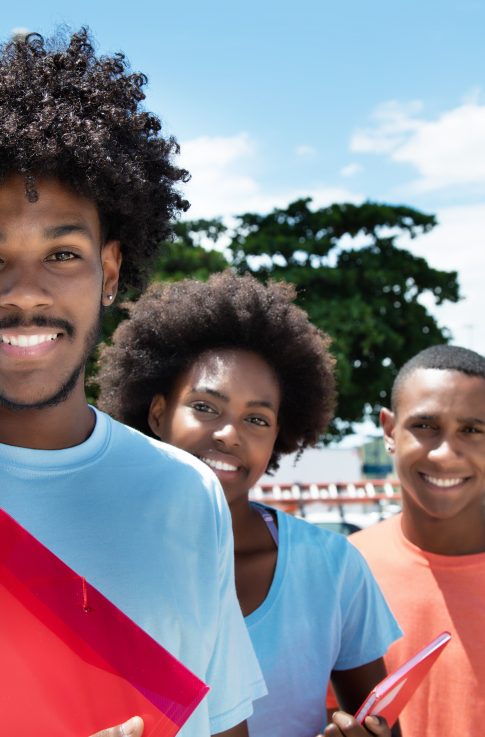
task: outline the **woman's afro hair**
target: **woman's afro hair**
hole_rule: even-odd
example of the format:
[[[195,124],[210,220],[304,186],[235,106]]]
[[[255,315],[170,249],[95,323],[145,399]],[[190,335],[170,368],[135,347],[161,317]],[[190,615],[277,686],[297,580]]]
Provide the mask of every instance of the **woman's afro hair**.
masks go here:
[[[268,468],[276,469],[281,454],[298,451],[316,443],[325,431],[332,417],[335,403],[334,359],[329,352],[330,339],[309,321],[307,314],[293,303],[297,293],[291,284],[280,282],[269,282],[266,286],[250,275],[237,276],[228,270],[210,277],[207,283],[189,279],[167,284],[153,284],[137,303],[129,306],[130,318],[120,324],[114,334],[112,346],[104,346],[101,354],[99,379],[100,389],[99,406],[116,418],[149,435],[153,435],[148,424],[148,413],[152,398],[157,394],[168,396],[178,378],[189,369],[201,354],[214,349],[233,348],[251,351],[262,357],[274,371],[280,385],[281,401],[279,416],[279,432]]]
[[[97,58],[88,30],[83,28],[66,40],[61,33],[46,42],[38,33],[15,38],[0,48],[0,182],[14,174],[25,175],[27,197],[34,202],[37,197],[35,182],[38,177],[55,177],[79,195],[89,197],[97,204],[105,239],[120,239],[123,256],[120,289],[130,286],[140,288],[145,284],[148,268],[161,243],[170,233],[170,220],[179,211],[188,209],[188,204],[175,189],[175,182],[188,180],[188,173],[172,165],[172,158],[179,150],[174,138],[161,136],[161,121],[154,115],[140,109],[146,77],[138,73],[129,73],[128,64],[122,53]]]

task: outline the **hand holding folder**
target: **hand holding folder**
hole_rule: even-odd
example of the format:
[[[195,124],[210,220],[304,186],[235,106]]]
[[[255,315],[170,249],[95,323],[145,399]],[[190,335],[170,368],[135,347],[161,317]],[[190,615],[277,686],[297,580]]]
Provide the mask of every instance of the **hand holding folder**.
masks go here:
[[[421,683],[444,648],[451,639],[450,633],[445,631],[439,635],[435,639],[378,684],[370,693],[354,717],[361,725],[368,714],[384,716],[390,728],[396,722],[400,713]]]
[[[120,724],[135,715],[141,716],[145,724],[143,737],[174,737],[208,691],[208,687],[86,581],[71,569],[4,512],[0,510],[0,710],[3,732],[10,735],[45,737],[87,737],[106,727]]]

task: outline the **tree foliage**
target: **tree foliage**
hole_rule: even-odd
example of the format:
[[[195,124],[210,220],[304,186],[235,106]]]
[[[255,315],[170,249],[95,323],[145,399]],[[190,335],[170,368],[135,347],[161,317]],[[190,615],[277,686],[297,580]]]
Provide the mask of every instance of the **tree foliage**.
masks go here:
[[[222,253],[202,247],[199,241],[215,246],[225,230],[225,226],[218,220],[201,220],[197,221],[180,221],[175,224],[173,241],[161,243],[159,255],[154,264],[152,280],[175,281],[188,277],[206,280],[210,274],[223,270],[228,267],[228,262]],[[120,298],[124,301],[103,312],[100,339],[102,343],[110,341],[111,336],[119,323],[129,315],[123,306],[124,302],[136,300],[139,294],[133,290],[126,290]],[[96,403],[99,391],[96,379],[99,350],[97,350],[88,362],[86,373],[86,393],[89,402]]]
[[[203,278],[230,265],[240,273],[250,272],[263,281],[269,278],[293,282],[297,286],[300,305],[307,310],[313,322],[331,335],[338,366],[339,395],[338,418],[332,429],[332,434],[341,435],[351,430],[352,424],[367,415],[376,419],[380,407],[387,402],[395,372],[409,358],[426,346],[449,341],[449,332],[438,325],[422,299],[431,297],[436,304],[460,299],[456,273],[437,270],[429,266],[425,260],[396,245],[396,240],[405,236],[412,238],[429,231],[436,225],[435,217],[408,207],[366,202],[360,205],[345,203],[311,210],[311,198],[296,200],[285,209],[276,209],[265,215],[249,213],[239,216],[234,227],[229,230],[219,219],[178,223],[175,243],[164,245],[154,278],[172,280],[189,276]],[[222,240],[225,251],[206,250],[208,245],[220,244]]]
[[[179,221],[175,224],[174,231],[175,239],[171,242],[162,245],[155,265],[153,279],[163,281],[176,281],[188,277],[204,280],[212,273],[221,271],[228,267],[228,261],[222,253],[214,248],[227,229],[220,220],[208,220],[202,219],[195,221]]]

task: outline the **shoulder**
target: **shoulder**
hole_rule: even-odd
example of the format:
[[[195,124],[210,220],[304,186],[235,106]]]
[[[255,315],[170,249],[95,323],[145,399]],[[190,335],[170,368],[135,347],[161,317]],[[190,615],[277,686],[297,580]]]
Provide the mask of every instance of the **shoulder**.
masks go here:
[[[387,544],[396,539],[400,524],[401,515],[399,514],[351,535],[349,539],[352,544],[366,556],[375,553],[382,553],[383,545]]]
[[[281,511],[277,509],[278,520],[278,524],[286,527],[288,531],[295,540],[300,539],[316,545],[344,547],[348,546],[347,539],[342,535],[307,521],[306,519],[294,516]]]
[[[136,479],[139,489],[151,485],[159,488],[163,486],[164,494],[177,494],[179,503],[192,496],[197,506],[203,502],[204,497],[209,497],[220,507],[223,495],[218,481],[209,467],[190,454],[180,449],[150,437],[111,418],[98,412],[98,415],[109,425],[109,445],[110,465],[116,465],[120,480],[125,473],[127,478]]]
[[[338,568],[344,567],[348,561],[353,561],[361,557],[355,547],[349,543],[348,539],[343,535],[320,527],[301,518],[294,517],[278,510],[278,524],[280,529],[286,537],[293,554],[299,549],[310,555],[319,556]]]
[[[288,562],[288,570],[301,580],[301,586],[306,586],[313,595],[324,590],[327,597],[333,596],[345,607],[345,602],[360,596],[363,591],[374,591],[375,584],[367,562],[359,550],[344,535],[317,526],[302,519],[278,512],[278,519],[281,543],[284,547],[283,552]]]

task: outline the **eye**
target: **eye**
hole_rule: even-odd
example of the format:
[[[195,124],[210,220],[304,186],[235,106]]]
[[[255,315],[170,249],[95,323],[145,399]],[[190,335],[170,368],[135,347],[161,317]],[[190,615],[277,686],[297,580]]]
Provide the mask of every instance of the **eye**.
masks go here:
[[[75,260],[79,258],[78,254],[68,250],[61,250],[53,253],[48,256],[45,260],[51,262],[63,262],[68,261]]]
[[[426,422],[415,422],[417,423],[413,423],[412,428],[418,430],[430,430],[437,429],[432,425]]]
[[[200,401],[195,401],[190,404],[190,407],[196,411],[196,412],[216,414],[216,410],[207,403],[199,400]]]
[[[483,430],[475,426],[467,426],[462,429],[462,431],[466,434],[475,434],[480,435],[478,434],[483,434]]]
[[[259,416],[251,416],[246,419],[249,423],[259,427],[270,427],[270,422],[264,418]]]

